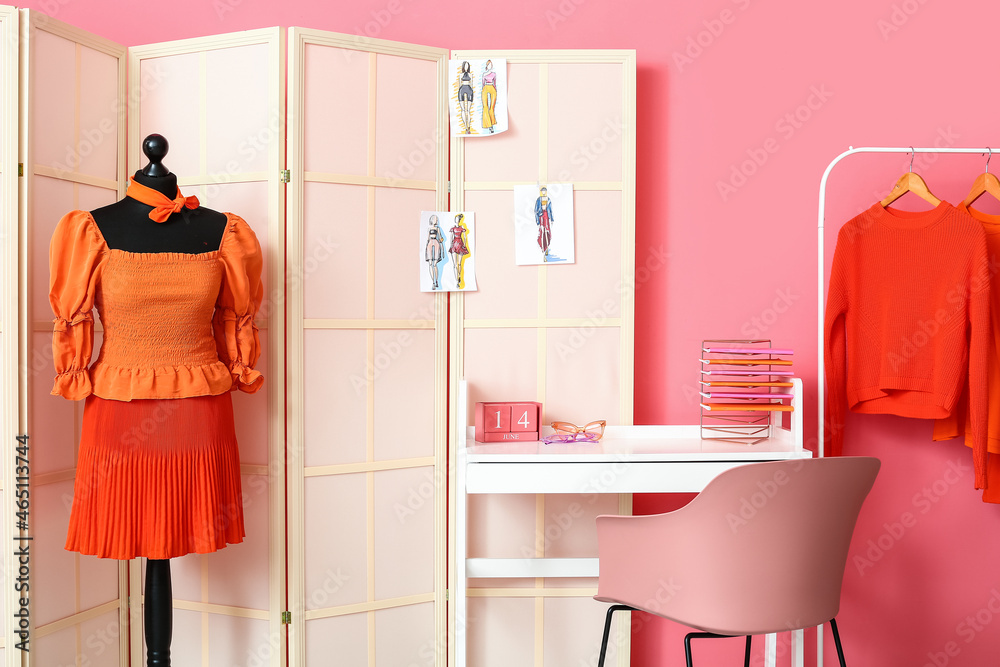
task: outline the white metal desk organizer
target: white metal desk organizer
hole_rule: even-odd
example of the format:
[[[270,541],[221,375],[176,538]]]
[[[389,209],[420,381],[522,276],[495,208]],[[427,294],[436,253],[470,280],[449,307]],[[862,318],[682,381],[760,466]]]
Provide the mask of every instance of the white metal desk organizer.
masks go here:
[[[750,445],[755,445],[769,438],[773,426],[780,425],[780,413],[792,411],[792,361],[784,358],[793,355],[793,350],[772,348],[770,340],[757,339],[749,340],[715,339],[702,341],[700,361],[702,365],[701,372],[701,438]]]

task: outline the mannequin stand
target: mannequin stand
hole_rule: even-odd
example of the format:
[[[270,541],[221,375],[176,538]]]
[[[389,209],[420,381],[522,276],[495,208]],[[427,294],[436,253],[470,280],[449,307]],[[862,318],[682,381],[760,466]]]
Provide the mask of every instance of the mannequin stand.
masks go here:
[[[148,560],[146,566],[144,617],[145,635],[147,650],[147,667],[170,667],[170,647],[172,632],[172,595],[170,569],[170,560]]]

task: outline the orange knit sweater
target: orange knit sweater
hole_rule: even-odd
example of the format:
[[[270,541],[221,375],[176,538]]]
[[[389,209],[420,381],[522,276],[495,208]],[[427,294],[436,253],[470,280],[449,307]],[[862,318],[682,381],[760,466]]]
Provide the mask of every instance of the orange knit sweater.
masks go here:
[[[935,419],[951,415],[967,378],[970,390],[970,417],[976,489],[985,485],[987,395],[987,352],[990,339],[989,273],[985,233],[980,222],[944,201],[930,212],[910,212],[874,205],[845,224],[840,231],[831,272],[825,322],[828,454],[841,454],[845,405],[855,412]]]

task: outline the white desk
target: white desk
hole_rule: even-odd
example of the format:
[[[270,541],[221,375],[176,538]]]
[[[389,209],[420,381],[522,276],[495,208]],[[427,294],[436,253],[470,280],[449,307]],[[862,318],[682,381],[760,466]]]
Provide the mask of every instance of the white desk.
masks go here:
[[[472,428],[461,422],[458,452],[456,514],[456,562],[459,569],[456,579],[456,663],[460,667],[466,666],[467,583],[470,578],[598,577],[598,558],[532,558],[514,559],[467,558],[467,494],[506,494],[567,493],[572,494],[698,492],[721,471],[750,462],[810,458],[811,452],[803,449],[801,397],[801,380],[794,378],[791,430],[774,428],[770,439],[755,446],[701,440],[699,426],[609,426],[600,443],[546,444],[539,442],[482,444],[474,441]],[[802,631],[793,632],[793,665],[803,665]],[[775,665],[776,637],[768,634],[766,642],[766,664]],[[464,381],[461,388],[459,405],[467,405]],[[464,422],[465,409],[459,411]]]

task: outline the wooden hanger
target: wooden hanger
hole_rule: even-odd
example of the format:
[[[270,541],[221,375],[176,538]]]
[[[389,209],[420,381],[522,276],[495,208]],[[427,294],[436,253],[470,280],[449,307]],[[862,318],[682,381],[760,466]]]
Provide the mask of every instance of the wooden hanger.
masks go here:
[[[986,171],[978,176],[974,182],[969,194],[963,202],[963,206],[968,207],[984,194],[988,193],[1000,201],[1000,180],[993,174],[989,173],[988,169],[992,151],[988,146],[989,156],[987,160]]]
[[[942,201],[933,195],[924,181],[920,176],[912,171],[913,153],[913,149],[911,146],[911,158],[909,171],[903,174],[892,189],[889,195],[880,202],[881,206],[886,207],[906,193],[911,192],[933,205],[937,207]]]

